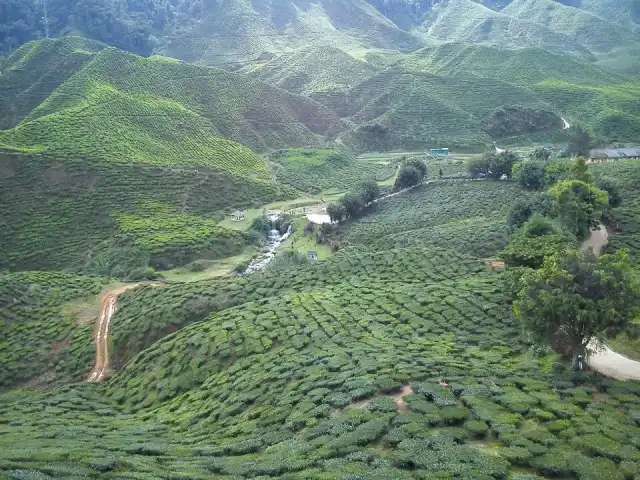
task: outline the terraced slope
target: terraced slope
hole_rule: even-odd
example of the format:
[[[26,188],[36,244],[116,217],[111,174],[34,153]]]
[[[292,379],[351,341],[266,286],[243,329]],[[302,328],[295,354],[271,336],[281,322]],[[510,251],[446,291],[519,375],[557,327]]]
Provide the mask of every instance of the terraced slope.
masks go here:
[[[202,149],[202,156],[208,156],[206,142],[214,136],[227,138],[256,149],[311,145],[318,142],[316,135],[325,135],[337,127],[337,117],[322,106],[304,97],[293,95],[240,75],[233,74],[217,69],[197,66],[161,57],[142,58],[132,54],[110,48],[97,55],[86,67],[58,89],[28,116],[27,120],[34,120],[74,108],[86,110],[87,103],[99,110],[121,101],[131,103],[131,107],[117,105],[118,116],[132,124],[143,123],[138,129],[154,128],[144,123],[152,120],[177,123],[157,126],[162,131],[185,135],[190,144],[178,146],[176,139],[167,139],[168,143],[183,152],[181,158],[190,157],[188,147]],[[98,116],[103,110],[89,111],[84,116]]]
[[[95,318],[95,297],[108,280],[99,277],[81,276],[58,272],[21,272],[12,274],[0,273],[0,329],[2,352],[0,359],[0,390],[19,384],[34,386],[44,385],[57,381],[77,380],[84,377],[91,365],[95,350],[92,340],[93,322]]]
[[[511,205],[526,194],[514,183],[490,182],[452,182],[448,184],[425,185],[400,196],[389,199],[377,205],[375,215],[366,215],[343,227],[339,237],[346,243],[352,245],[362,245],[381,252],[389,248],[434,245],[453,249],[482,258],[490,257],[504,247],[508,240],[506,217]]]
[[[585,85],[610,85],[629,81],[628,77],[604,70],[592,64],[568,55],[555,53],[540,49],[531,48],[511,50],[488,46],[452,43],[431,47],[427,47],[406,55],[399,63],[405,68],[420,71],[426,71],[442,75],[470,75],[487,78],[499,79],[506,82],[525,86],[529,86],[548,79],[552,79]]]
[[[343,141],[357,150],[419,149],[441,145],[477,148],[492,142],[486,130],[492,115],[499,107],[517,105],[545,109],[551,109],[529,90],[497,80],[468,77],[449,77],[420,72],[409,72],[397,67],[380,73],[357,85],[349,92],[348,105],[350,119],[358,125],[350,134],[344,135]]]
[[[634,478],[638,471],[637,383],[616,382],[590,375],[572,375],[551,356],[531,357],[500,291],[500,280],[477,262],[478,272],[463,258],[418,249],[404,261],[401,253],[387,252],[371,258],[346,256],[329,271],[321,265],[310,266],[301,279],[304,291],[278,293],[266,285],[250,284],[261,279],[242,279],[232,291],[249,294],[241,305],[221,310],[170,335],[140,353],[109,379],[104,390],[76,385],[44,393],[16,391],[0,396],[0,415],[7,421],[0,426],[0,471],[9,476],[60,476],[68,478],[189,477],[320,479],[360,477],[379,479],[459,478],[518,478],[524,466],[533,478],[549,478],[560,473],[579,479],[592,479],[594,471],[612,478]],[[149,317],[163,312],[158,303],[146,304]],[[184,297],[175,290],[164,295],[165,302]],[[350,277],[339,274],[357,263]],[[138,300],[149,299],[149,290],[140,292]],[[192,300],[203,289],[193,287]]]
[[[46,39],[41,41],[28,43],[24,45],[0,63],[1,72],[0,79],[0,130],[15,126],[43,101],[58,87],[90,62],[96,53],[105,48],[104,44],[80,37],[63,37],[58,39]]]
[[[364,0],[322,0],[315,3],[299,4],[289,1],[278,2],[271,0],[252,2],[245,0],[229,0],[224,2],[206,4],[202,20],[194,27],[172,39],[160,53],[187,61],[230,68],[239,67],[258,61],[262,54],[288,52],[294,49],[311,45],[327,45],[347,50],[377,48],[406,51],[419,47],[420,43],[416,38],[399,28]]]
[[[187,263],[195,258],[219,258],[236,253],[245,246],[245,238],[241,233],[218,227],[216,219],[228,209],[262,205],[275,200],[291,198],[297,194],[292,189],[275,185],[267,181],[229,173],[206,165],[180,163],[163,165],[134,162],[87,161],[81,158],[55,159],[32,156],[1,155],[0,160],[0,236],[0,267],[14,270],[37,269],[84,268],[89,265],[108,276],[114,262],[124,262],[133,268],[143,267],[149,263],[157,268],[166,268]],[[220,157],[228,163],[233,157]],[[250,176],[254,171],[240,170]],[[262,160],[251,153],[250,159]]]
[[[625,45],[637,44],[639,38],[637,34],[623,26],[610,22],[579,8],[575,8],[550,0],[514,0],[501,12],[512,17],[542,25],[553,31],[569,35],[592,52],[610,52],[616,48]]]
[[[539,48],[550,51],[568,53],[584,59],[594,59],[592,52],[570,35],[560,31],[556,31],[542,24],[533,21],[525,17],[519,18],[506,14],[507,9],[500,12],[488,8],[471,0],[442,0],[432,7],[424,16],[423,20],[411,30],[427,38],[434,38],[440,41],[449,42],[460,42],[486,44],[508,49],[519,48]]]
[[[305,192],[319,193],[323,190],[336,189],[345,191],[353,189],[360,183],[367,180],[385,180],[393,176],[396,170],[395,164],[389,165],[358,161],[350,152],[330,149],[290,149],[275,152],[268,157],[271,166],[277,180],[284,184]]]
[[[254,69],[250,74],[260,80],[292,92],[304,95],[332,107],[334,111],[340,112],[348,90],[357,82],[363,81],[375,74],[379,69],[370,64],[356,59],[338,48],[328,47],[308,47],[289,53],[281,55],[262,66]]]

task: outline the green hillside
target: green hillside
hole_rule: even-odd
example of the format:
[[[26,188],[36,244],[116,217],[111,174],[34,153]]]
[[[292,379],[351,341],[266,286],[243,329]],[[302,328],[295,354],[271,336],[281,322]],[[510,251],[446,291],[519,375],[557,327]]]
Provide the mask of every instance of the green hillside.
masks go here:
[[[0,242],[4,247],[0,252],[0,267],[13,270],[36,269],[87,268],[105,275],[126,276],[128,270],[150,264],[160,269],[188,263],[196,258],[219,258],[236,253],[244,247],[246,240],[239,232],[224,229],[216,225],[231,208],[256,207],[275,200],[295,197],[294,190],[262,180],[232,175],[221,170],[204,165],[180,163],[170,165],[148,164],[137,162],[88,162],[80,157],[69,158],[64,161],[32,156],[3,155],[0,159]]]
[[[368,63],[358,60],[339,49],[330,47],[311,47],[284,54],[252,71],[251,75],[265,82],[295,93],[304,95],[332,107],[338,111],[342,108],[341,104],[345,99],[345,95],[355,82],[363,81],[375,74],[378,69]]]
[[[0,64],[1,71],[0,80],[0,130],[15,126],[43,101],[58,87],[86,65],[92,59],[94,55],[105,47],[103,44],[80,37],[65,37],[58,39],[47,39],[26,44],[14,52]]]
[[[359,161],[350,153],[327,149],[292,149],[275,152],[268,157],[277,180],[282,183],[306,192],[319,192],[330,189],[349,190],[365,180],[385,180],[393,176],[395,169],[395,165],[389,165]]]
[[[224,2],[206,4],[203,17],[197,25],[176,36],[159,53],[192,62],[234,68],[258,61],[263,53],[285,53],[297,48],[313,45],[327,45],[347,50],[378,48],[406,51],[419,47],[420,43],[416,38],[399,28],[364,0],[325,0],[312,4],[296,4],[288,0],[278,2],[271,0],[252,2],[245,0],[231,0]]]
[[[435,5],[425,15],[421,23],[412,30],[425,38],[431,38],[446,42],[460,42],[486,44],[510,49],[517,48],[540,48],[551,51],[568,53],[588,60],[593,58],[591,52],[570,35],[553,29],[524,17],[518,18],[488,8],[471,0],[443,0]]]
[[[350,119],[359,126],[343,136],[343,142],[357,150],[419,149],[444,145],[481,149],[492,141],[486,130],[494,113],[502,107],[517,105],[546,110],[551,108],[529,90],[497,80],[468,77],[453,77],[393,68],[380,73],[357,85],[349,92],[348,103]],[[558,121],[558,130],[562,124]]]
[[[132,121],[139,122],[145,118],[171,116],[185,126],[181,128],[170,126],[160,128],[165,131],[198,130],[189,134],[189,140],[204,153],[207,148],[197,145],[212,136],[224,137],[255,149],[278,148],[292,146],[304,146],[318,142],[316,135],[324,135],[337,128],[337,117],[322,106],[304,97],[293,95],[241,75],[233,74],[215,68],[201,67],[162,57],[152,57],[147,59],[114,49],[106,49],[95,57],[84,69],[59,88],[27,118],[31,120],[66,109],[72,106],[79,108],[86,102],[115,103],[118,99],[86,98],[97,95],[97,84],[100,88],[100,95],[108,95],[103,86],[115,97],[124,96],[126,103],[132,102]],[[143,115],[135,111],[136,98],[146,105]],[[200,138],[200,131],[209,130]],[[160,108],[160,112],[153,112],[153,108]]]
[[[640,8],[637,0],[581,0],[578,5],[580,8],[610,21],[616,22],[629,27],[637,29],[640,25]]]
[[[96,296],[107,281],[99,277],[79,276],[57,272],[20,272],[14,274],[0,273],[0,326],[2,353],[0,357],[0,390],[30,381],[31,386],[45,385],[57,381],[77,380],[85,377],[93,361],[95,350],[92,340],[93,320],[100,305],[93,305]]]
[[[527,86],[549,79],[561,80],[566,82],[587,85],[608,85],[628,81],[627,77],[607,71],[569,55],[559,54],[539,49],[525,49],[509,50],[489,46],[450,43],[432,47],[426,47],[406,56],[398,63],[408,69],[431,72],[441,75],[472,75],[482,77],[499,79],[506,82]]]
[[[639,42],[638,35],[621,25],[609,22],[597,16],[580,9],[567,6],[551,0],[515,0],[501,12],[513,17],[543,25],[553,31],[569,35],[592,52],[611,52],[614,48]]]

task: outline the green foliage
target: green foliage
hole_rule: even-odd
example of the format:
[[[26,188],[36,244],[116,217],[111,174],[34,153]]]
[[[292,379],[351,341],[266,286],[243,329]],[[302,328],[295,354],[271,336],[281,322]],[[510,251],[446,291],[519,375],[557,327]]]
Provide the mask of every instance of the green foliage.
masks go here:
[[[487,123],[486,128],[487,133],[493,138],[504,138],[510,136],[552,131],[561,125],[561,119],[551,111],[517,105],[500,108],[493,112]]]
[[[495,179],[499,179],[504,175],[511,176],[514,165],[518,163],[519,159],[518,154],[508,151],[498,153],[492,152],[479,157],[471,158],[467,165],[468,170],[473,178],[482,178],[487,177]]]
[[[630,272],[631,268],[627,254],[621,251],[613,255],[605,255],[597,259],[589,252],[574,253],[545,259],[542,269],[525,273],[522,282],[523,287],[514,306],[515,313],[536,338],[548,344],[571,348],[574,355],[584,354],[586,347],[592,339],[610,332],[616,333],[624,329],[635,313],[640,299],[638,288]]]
[[[269,160],[275,164],[275,175],[279,181],[303,191],[315,193],[332,188],[351,190],[358,188],[358,184],[364,180],[373,179],[378,175],[388,170],[387,166],[374,163],[360,161],[356,159],[349,153],[326,149],[288,149],[290,150],[278,151],[268,156]]]
[[[243,237],[218,227],[212,219],[212,212],[263,204],[278,199],[294,198],[295,192],[267,182],[251,180],[204,168],[166,167],[150,167],[139,164],[105,164],[75,160],[57,164],[46,158],[0,156],[0,215],[4,219],[0,231],[0,266],[9,269],[52,269],[70,267],[99,274],[125,278],[129,269],[148,265],[152,255],[158,262],[168,260],[175,265],[186,262],[200,254],[214,258],[228,255],[230,251],[236,251]]]
[[[588,235],[590,228],[597,227],[605,209],[608,204],[608,197],[607,192],[601,190],[594,185],[577,180],[562,180],[549,189],[548,193],[555,198],[554,214],[564,226],[567,231],[579,238],[584,238]]]
[[[345,208],[343,204],[332,203],[327,206],[326,211],[330,218],[331,222],[339,222],[343,220],[347,213]]]
[[[601,177],[596,183],[597,187],[602,190],[608,193],[609,207],[619,207],[622,202],[622,200],[619,187],[617,183],[614,179],[607,177]]]
[[[57,272],[21,272],[12,274],[6,273],[0,274],[0,332],[2,352],[0,359],[0,390],[35,378],[35,385],[80,379],[89,373],[95,352],[92,340],[92,324],[99,314],[99,301],[96,296],[107,281],[103,278],[92,276],[79,276]]]
[[[511,175],[512,178],[517,181],[524,188],[535,190],[542,190],[545,185],[545,167],[542,163],[531,161],[526,161],[514,164]]]
[[[352,219],[358,216],[365,205],[364,199],[362,197],[360,193],[351,192],[345,195],[341,200],[341,204],[347,217]]]

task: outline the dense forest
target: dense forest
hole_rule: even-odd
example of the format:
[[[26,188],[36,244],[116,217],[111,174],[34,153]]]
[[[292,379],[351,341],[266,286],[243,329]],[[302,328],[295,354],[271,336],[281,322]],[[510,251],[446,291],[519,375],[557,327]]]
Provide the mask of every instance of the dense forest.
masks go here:
[[[157,35],[170,33],[176,26],[187,27],[197,21],[203,8],[202,0],[0,0],[0,53],[7,54],[24,43],[36,39],[73,33],[80,34],[141,55],[150,55],[158,42]]]

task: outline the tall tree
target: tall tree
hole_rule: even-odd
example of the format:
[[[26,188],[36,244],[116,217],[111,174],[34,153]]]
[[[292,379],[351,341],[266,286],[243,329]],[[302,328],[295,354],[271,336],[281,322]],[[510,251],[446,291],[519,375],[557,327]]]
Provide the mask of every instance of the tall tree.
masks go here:
[[[604,255],[598,259],[592,252],[573,252],[565,256],[547,258],[541,269],[525,273],[522,279],[522,288],[514,305],[514,312],[537,341],[550,345],[564,352],[571,350],[575,362],[578,355],[584,355],[587,347],[593,339],[618,333],[623,330],[638,311],[640,299],[627,252],[621,250],[612,255]]]
[[[555,198],[554,216],[560,220],[568,231],[580,238],[587,237],[590,228],[597,227],[608,204],[608,194],[594,185],[576,180],[562,180],[547,191]]]

